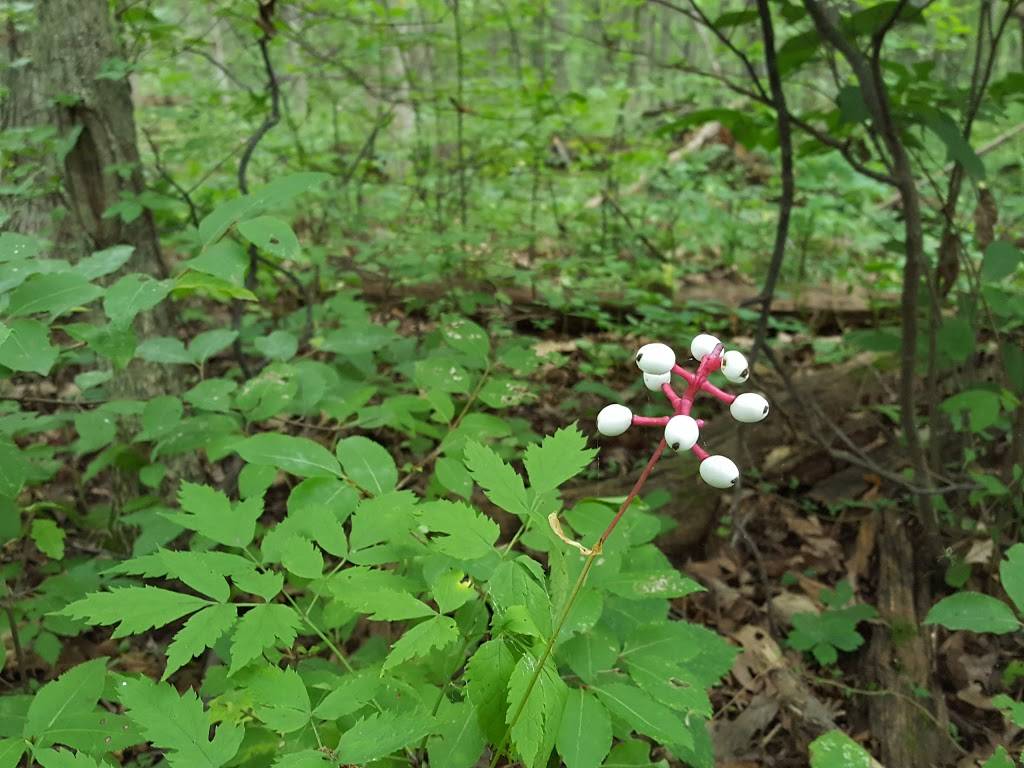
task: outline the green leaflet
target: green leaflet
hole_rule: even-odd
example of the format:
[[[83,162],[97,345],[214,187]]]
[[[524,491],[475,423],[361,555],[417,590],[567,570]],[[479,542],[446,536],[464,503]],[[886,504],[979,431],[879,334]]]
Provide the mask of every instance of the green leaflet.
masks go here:
[[[594,687],[596,694],[612,713],[626,722],[634,730],[657,741],[671,745],[680,744],[684,746],[692,746],[692,736],[685,730],[681,721],[671,710],[656,701],[640,689],[628,684],[611,682]]]
[[[856,742],[841,732],[833,730],[826,733],[815,739],[809,746],[811,759],[810,763],[812,768],[870,768],[873,761],[868,752]]]
[[[27,738],[39,739],[69,716],[93,711],[103,692],[106,678],[106,658],[98,658],[72,668],[55,680],[43,686],[34,697],[27,713],[23,734]]]
[[[528,652],[519,659],[508,682],[508,709],[506,715],[506,723],[511,729],[510,742],[527,768],[540,768],[546,764],[560,729],[562,715],[569,691],[549,659],[528,695],[527,687],[536,669],[537,659]]]
[[[180,580],[188,586],[218,602],[227,602],[231,590],[224,576],[248,565],[248,561],[240,557],[238,566],[228,570],[223,568],[222,563],[211,557],[211,553],[167,550],[160,548],[155,553],[124,561],[109,569],[106,573],[143,575],[151,578],[171,576]],[[226,553],[215,553],[231,557]]]
[[[1004,634],[1018,630],[1020,623],[1008,605],[995,597],[975,592],[963,591],[944,598],[930,609],[924,622],[926,624],[939,624],[953,630],[966,630],[974,632],[990,632],[994,634]]]
[[[233,675],[244,666],[261,655],[265,650],[279,644],[288,647],[294,642],[301,620],[298,614],[289,606],[280,604],[255,605],[236,623],[231,645],[231,662],[228,674]]]
[[[384,757],[400,749],[418,742],[431,733],[435,729],[434,717],[424,712],[413,712],[398,714],[391,712],[383,712],[359,721],[343,733],[336,750],[336,758],[343,763],[359,765]]]
[[[1024,544],[1018,542],[1007,550],[999,566],[1000,579],[1004,590],[1011,598],[1019,613],[1024,613]]]
[[[384,663],[383,669],[387,670],[411,659],[424,656],[436,649],[443,648],[459,639],[459,630],[453,618],[445,616],[436,616],[409,629],[393,644],[392,649]]]
[[[223,493],[207,486],[182,481],[179,491],[179,500],[183,513],[166,513],[166,517],[184,527],[197,532],[221,544],[239,548],[247,546],[254,538],[256,521],[263,512],[263,501],[261,497],[250,497],[233,505]]]
[[[362,613],[370,614],[371,621],[393,621],[430,616],[436,612],[411,594],[412,584],[407,580],[390,571],[374,570],[362,567],[350,567],[342,570],[330,580],[329,589],[338,601]]]
[[[245,439],[236,444],[235,449],[245,461],[255,464],[274,466],[283,471],[302,477],[321,477],[340,476],[341,472],[337,459],[323,446],[306,438],[270,433],[261,433]]]
[[[6,313],[10,317],[15,318],[35,314],[48,313],[53,319],[73,308],[87,304],[104,294],[104,289],[90,283],[86,278],[69,271],[34,275],[11,293]]]
[[[317,718],[325,720],[335,720],[355,712],[370,702],[382,687],[381,670],[375,667],[347,674],[322,701],[318,704],[313,713]]]
[[[538,493],[543,493],[553,490],[582,471],[593,459],[598,451],[586,448],[586,439],[575,424],[559,430],[552,435],[545,437],[540,444],[532,444],[525,450],[524,463],[530,479],[531,488]]]
[[[237,610],[234,605],[212,605],[192,615],[185,624],[176,634],[167,649],[167,661],[161,680],[165,680],[174,672],[215,644],[218,639],[234,625],[237,615]]]
[[[95,625],[118,625],[111,637],[117,638],[140,633],[155,627],[160,627],[210,604],[209,601],[190,595],[150,586],[113,588],[109,591],[93,593],[65,607],[59,614],[73,618],[84,620]]]
[[[493,450],[470,439],[465,445],[465,463],[475,481],[483,490],[488,499],[501,508],[516,515],[525,520],[529,514],[529,506],[525,487],[521,478],[510,465],[506,464]]]
[[[19,318],[8,322],[6,338],[0,343],[0,364],[16,371],[31,372],[46,376],[58,358],[58,349],[50,345],[48,327],[37,320],[25,318]]]
[[[281,562],[288,571],[299,577],[309,579],[316,579],[322,575],[324,564],[323,557],[319,549],[314,546],[312,542],[302,536],[293,534],[285,537],[281,547]]]
[[[255,713],[269,728],[279,733],[290,733],[305,727],[312,717],[310,698],[304,682],[297,672],[291,668],[283,669],[273,666],[264,666],[255,670],[251,675],[247,675],[239,682],[256,703]]]
[[[567,768],[598,768],[608,754],[612,743],[612,728],[610,715],[604,706],[591,692],[581,689],[574,689],[568,692],[557,739],[557,749]]]
[[[334,450],[344,472],[352,481],[372,495],[378,496],[394,489],[398,480],[398,472],[394,461],[387,449],[373,441],[361,436],[355,436],[340,440]]]
[[[517,656],[502,639],[492,639],[482,644],[470,659],[465,671],[467,696],[475,708],[481,729],[490,743],[497,744],[501,739],[506,729],[505,720],[508,707],[508,692],[509,680],[516,666]]]
[[[131,322],[139,313],[153,308],[163,300],[172,288],[172,281],[168,280],[161,281],[143,274],[129,274],[121,278],[108,289],[103,301],[104,311],[113,324],[125,324]]]
[[[234,757],[241,743],[244,733],[244,729],[224,723],[217,727],[213,739],[209,737],[211,723],[202,703],[191,689],[180,696],[169,684],[140,679],[121,681],[119,688],[119,695],[128,715],[140,728],[145,738],[165,752],[166,759],[171,768],[220,768]]]
[[[65,749],[51,749],[34,752],[34,759],[44,768],[109,768],[109,763],[97,760],[85,754],[72,752]],[[4,765],[0,756],[0,766]]]
[[[453,702],[443,698],[437,714],[437,735],[428,739],[428,755],[431,768],[474,768],[487,744],[480,728],[475,708],[469,701]]]
[[[446,535],[430,537],[431,546],[438,551],[455,559],[472,560],[487,556],[494,551],[494,545],[500,534],[500,528],[494,521],[480,514],[470,506],[461,502],[435,501],[422,504],[418,507],[421,522],[431,531]]]

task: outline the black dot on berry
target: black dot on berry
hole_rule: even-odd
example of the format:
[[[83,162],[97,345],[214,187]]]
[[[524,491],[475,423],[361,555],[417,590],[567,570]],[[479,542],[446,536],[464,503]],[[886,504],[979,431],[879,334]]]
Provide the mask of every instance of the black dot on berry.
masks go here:
[[[742,373],[741,376],[742,378],[746,378],[749,374],[749,369],[745,369]]]
[[[769,406],[767,405],[764,406],[763,414],[766,415],[769,411]]]
[[[673,450],[679,450],[680,444],[681,443],[677,442],[673,444],[672,445]]]

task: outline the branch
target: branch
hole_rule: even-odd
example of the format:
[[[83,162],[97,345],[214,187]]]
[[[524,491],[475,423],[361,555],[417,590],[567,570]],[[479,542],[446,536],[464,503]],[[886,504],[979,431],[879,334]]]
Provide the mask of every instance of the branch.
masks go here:
[[[863,54],[839,29],[835,12],[816,0],[804,0],[804,5],[821,37],[830,44],[844,57],[856,76],[867,108],[892,160],[892,174],[903,205],[905,256],[901,302],[902,307],[901,364],[899,393],[900,419],[916,483],[928,488],[932,485],[926,459],[917,429],[915,382],[916,378],[918,291],[922,268],[925,264],[922,222],[919,197],[909,158],[891,114],[887,91],[879,66],[872,67]],[[927,546],[936,548],[938,523],[929,493],[916,493],[915,500],[921,523],[927,533]],[[874,44],[880,53],[884,35],[875,39]]]
[[[238,170],[238,186],[242,194],[248,194],[249,189],[247,175],[249,163],[257,146],[263,138],[280,120],[280,88],[269,53],[268,46],[270,39],[265,33],[258,42],[267,78],[267,90],[271,99],[271,105],[270,110],[261,124],[249,139],[243,151]]]
[[[771,260],[761,296],[762,306],[751,355],[750,366],[754,365],[760,348],[764,343],[776,285],[784,258],[790,219],[795,193],[793,150],[790,119],[776,56],[774,31],[768,0],[756,0],[765,48],[765,62],[776,114],[779,139],[780,165],[782,191],[779,201],[779,211]]]
[[[686,9],[666,0],[650,0],[655,4],[671,9],[691,19],[700,23],[712,32],[725,47],[736,56],[744,67],[762,101],[769,102],[769,97],[762,84],[753,64],[747,55],[736,47],[734,43],[719,30],[705,13],[701,9],[698,3],[694,0],[688,0],[692,10]]]

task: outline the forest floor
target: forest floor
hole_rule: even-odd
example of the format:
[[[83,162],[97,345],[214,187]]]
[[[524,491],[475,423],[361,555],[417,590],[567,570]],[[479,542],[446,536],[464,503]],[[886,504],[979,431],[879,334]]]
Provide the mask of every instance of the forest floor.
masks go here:
[[[746,388],[772,394],[773,416],[761,429],[742,430],[724,414],[700,412],[710,422],[702,435],[710,448],[734,457],[742,467],[755,467],[751,481],[734,493],[713,492],[695,477],[695,468],[678,457],[663,459],[644,492],[677,524],[657,541],[678,568],[699,581],[708,591],[677,602],[676,615],[715,630],[742,648],[731,673],[713,693],[713,737],[720,768],[807,766],[809,742],[836,726],[871,748],[866,704],[871,697],[901,695],[873,688],[865,651],[875,617],[853,624],[855,635],[846,632],[835,660],[826,664],[787,643],[794,615],[837,613],[847,604],[874,605],[878,511],[886,504],[901,504],[899,490],[870,468],[872,462],[893,471],[905,463],[884,406],[895,399],[895,382],[863,355],[825,364],[814,359],[810,336],[780,338],[792,389],[764,362]],[[990,702],[992,693],[1022,686],[1003,672],[1014,654],[1013,641],[961,632],[939,636],[936,675],[945,694],[953,736],[944,737],[964,768],[1018,737]],[[518,413],[544,435],[576,419],[587,433],[603,401],[573,389],[578,380],[563,367],[549,365],[538,372],[540,399]],[[591,479],[566,489],[567,503],[582,497],[624,495],[653,448],[652,434],[634,431],[617,440],[602,439],[597,469]],[[63,661],[115,653],[122,667],[159,675],[156,649],[97,645],[88,633],[65,647]],[[974,569],[979,591],[992,591],[993,541],[982,533],[946,538],[946,546]],[[828,448],[838,442],[806,413],[809,399],[862,451],[866,467],[835,458]],[[583,342],[623,342],[625,362],[633,342],[585,332],[537,334],[537,346],[571,353]],[[46,382],[19,394],[42,403],[61,394],[60,383]],[[605,385],[622,390],[633,382],[633,366],[625,364]],[[377,307],[380,316],[394,318],[398,303],[383,299]],[[844,307],[857,322],[869,314],[852,305]],[[786,310],[797,315],[805,309],[793,301]],[[740,328],[735,345],[751,344]],[[48,678],[45,666],[29,671]]]

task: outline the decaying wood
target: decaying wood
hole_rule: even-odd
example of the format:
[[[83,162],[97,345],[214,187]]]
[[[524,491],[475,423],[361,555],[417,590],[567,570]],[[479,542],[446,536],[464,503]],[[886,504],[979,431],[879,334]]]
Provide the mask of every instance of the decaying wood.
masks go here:
[[[866,323],[886,314],[899,297],[886,293],[874,293],[862,287],[833,284],[804,289],[790,294],[780,294],[773,300],[772,313],[778,317],[800,317],[813,328],[836,326],[840,328]],[[414,299],[425,304],[434,303],[450,295],[453,290],[493,293],[498,290],[508,295],[520,318],[549,318],[564,315],[564,310],[551,308],[538,299],[538,290],[509,284],[494,285],[457,280],[443,283],[398,284],[375,275],[363,275],[359,291],[366,299],[377,304]],[[739,307],[757,300],[760,294],[758,286],[731,279],[697,282],[680,282],[672,292],[673,301],[682,309],[689,304],[714,304],[726,307]],[[588,295],[588,305],[614,313],[626,311],[631,306],[624,293],[613,291],[597,291]]]

